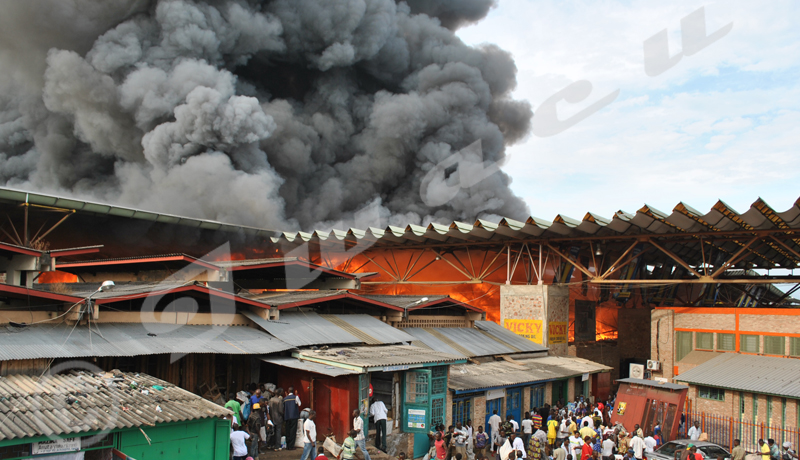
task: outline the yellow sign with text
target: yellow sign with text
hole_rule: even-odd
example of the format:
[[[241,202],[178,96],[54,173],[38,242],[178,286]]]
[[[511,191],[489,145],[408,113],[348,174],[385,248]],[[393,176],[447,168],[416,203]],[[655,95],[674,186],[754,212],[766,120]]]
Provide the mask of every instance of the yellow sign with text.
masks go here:
[[[568,327],[568,322],[549,322],[549,344],[554,344],[567,343]]]
[[[509,330],[536,343],[543,344],[542,321],[539,320],[505,319],[504,323],[504,327]]]

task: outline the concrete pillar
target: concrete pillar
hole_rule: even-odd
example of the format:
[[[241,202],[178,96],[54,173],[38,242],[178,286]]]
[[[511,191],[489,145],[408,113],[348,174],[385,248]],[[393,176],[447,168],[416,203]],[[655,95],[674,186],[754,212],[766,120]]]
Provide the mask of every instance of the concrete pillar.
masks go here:
[[[473,428],[477,431],[478,426],[484,426],[484,430],[486,430],[485,424],[486,418],[486,396],[478,396],[473,399],[472,410],[472,414]]]
[[[675,364],[674,359],[674,310],[660,310],[656,309],[651,311],[651,320],[650,359],[660,362],[661,366],[660,371],[653,372],[653,377],[662,377],[670,380],[675,376],[674,369]]]
[[[444,409],[445,415],[444,420],[445,418],[445,426],[446,428],[453,424],[453,415],[452,411],[453,397],[453,391],[447,391],[445,405]]]
[[[566,356],[568,352],[567,345],[567,330],[569,314],[569,290],[567,285],[502,285],[501,290],[501,325],[514,332],[549,348],[551,355]]]
[[[581,390],[576,389],[576,378],[572,378],[568,379],[568,388],[567,395],[568,401],[574,401],[576,398],[576,390],[579,391]]]
[[[545,403],[550,404],[551,404],[552,399],[553,395],[553,382],[547,382],[545,385]]]
[[[522,389],[523,396],[522,394],[522,411],[523,417],[525,412],[529,412],[531,405],[531,387],[526,387]]]

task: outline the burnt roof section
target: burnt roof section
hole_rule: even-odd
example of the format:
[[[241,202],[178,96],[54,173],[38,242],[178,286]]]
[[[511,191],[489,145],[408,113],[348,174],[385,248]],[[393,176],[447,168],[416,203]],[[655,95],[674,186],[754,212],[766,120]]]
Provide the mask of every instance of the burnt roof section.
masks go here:
[[[56,266],[57,270],[70,273],[103,272],[134,272],[152,270],[178,270],[194,264],[206,269],[219,270],[218,266],[213,262],[206,261],[181,253],[117,258],[64,262],[59,262]]]
[[[449,305],[463,308],[470,311],[483,312],[481,309],[457,300],[445,295],[432,295],[428,296],[420,295],[361,295],[365,298],[393,305],[402,309],[411,311],[440,306]]]
[[[58,436],[127,428],[211,418],[219,418],[231,415],[230,411],[168,382],[143,374],[123,373],[117,370],[101,374],[74,370],[68,374],[46,375],[39,378],[21,375],[0,376],[0,393],[4,395],[0,400],[0,441],[41,436]],[[131,390],[134,381],[138,389]]]

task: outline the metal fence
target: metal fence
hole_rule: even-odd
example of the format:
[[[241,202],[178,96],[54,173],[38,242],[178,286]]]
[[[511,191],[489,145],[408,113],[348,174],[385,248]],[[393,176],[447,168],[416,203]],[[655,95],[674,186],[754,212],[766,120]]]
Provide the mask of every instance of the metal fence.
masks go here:
[[[795,448],[800,444],[800,429],[796,427],[784,427],[738,420],[733,418],[692,411],[686,411],[685,420],[679,431],[680,437],[687,438],[687,429],[693,425],[695,421],[699,421],[702,431],[708,435],[708,441],[721,445],[730,451],[733,447],[733,439],[739,439],[746,452],[758,452],[758,439],[774,439],[779,446],[786,441],[791,442]]]

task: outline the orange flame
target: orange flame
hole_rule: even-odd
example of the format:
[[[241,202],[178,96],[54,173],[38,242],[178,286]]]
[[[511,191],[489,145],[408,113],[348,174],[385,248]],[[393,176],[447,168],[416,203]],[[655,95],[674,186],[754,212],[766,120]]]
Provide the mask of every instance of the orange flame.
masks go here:
[[[59,271],[50,271],[48,272],[41,272],[37,280],[41,284],[66,283],[77,283],[78,279],[77,275]]]

